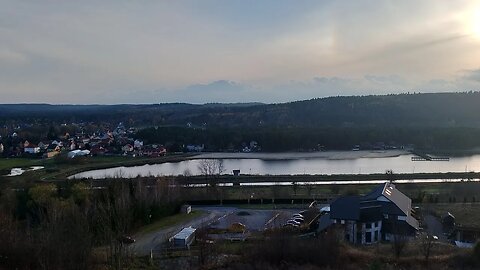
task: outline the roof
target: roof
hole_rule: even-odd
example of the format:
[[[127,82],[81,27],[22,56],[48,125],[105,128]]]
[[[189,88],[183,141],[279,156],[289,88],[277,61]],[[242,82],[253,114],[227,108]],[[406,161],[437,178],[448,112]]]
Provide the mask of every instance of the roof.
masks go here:
[[[336,199],[330,206],[330,215],[332,219],[358,220],[360,217],[360,210],[359,206],[360,202],[360,196],[346,196],[342,197]]]
[[[331,205],[331,219],[340,219],[361,221],[365,222],[376,221],[382,219],[384,214],[399,216],[406,216],[406,223],[415,229],[419,229],[419,223],[415,218],[411,216],[411,199],[396,189],[394,184],[388,182],[378,186],[370,193],[364,196],[347,196],[336,199]]]
[[[318,221],[318,226],[317,231],[320,232],[326,229],[331,225],[333,224],[333,220],[330,217],[330,213],[329,215],[328,213],[321,216]]]
[[[384,188],[385,184],[381,185],[379,185],[373,190],[369,193],[367,195],[363,196],[363,199],[368,200],[375,200],[382,195]]]
[[[196,230],[196,229],[191,227],[187,227],[185,228],[184,228],[173,237],[175,239],[186,239],[190,237]]]
[[[395,188],[395,185],[391,183],[385,183],[382,193],[382,195],[391,201],[402,210],[403,213],[408,216],[410,214],[411,210],[411,199]]]
[[[381,205],[375,202],[361,202],[360,205],[360,216],[359,220],[360,220],[364,222],[369,222],[378,221],[382,219],[383,218],[382,207]]]

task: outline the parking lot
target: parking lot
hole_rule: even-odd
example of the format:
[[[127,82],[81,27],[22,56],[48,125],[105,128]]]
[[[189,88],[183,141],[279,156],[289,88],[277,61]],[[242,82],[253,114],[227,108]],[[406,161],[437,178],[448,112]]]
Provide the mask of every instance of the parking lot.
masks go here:
[[[286,210],[268,210],[240,209],[236,209],[229,213],[210,225],[211,228],[220,229],[228,229],[232,224],[239,223],[245,225],[247,231],[253,232],[258,231],[262,231],[267,228],[271,228],[278,227],[282,226],[292,215],[301,210],[294,210],[290,209]]]

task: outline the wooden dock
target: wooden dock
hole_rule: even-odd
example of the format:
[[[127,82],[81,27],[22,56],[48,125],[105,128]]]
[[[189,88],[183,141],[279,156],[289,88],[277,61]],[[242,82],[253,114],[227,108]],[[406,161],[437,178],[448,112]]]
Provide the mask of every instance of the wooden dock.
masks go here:
[[[427,154],[415,152],[413,152],[413,154],[417,155],[411,158],[412,161],[448,161],[451,159],[448,157],[434,157]]]

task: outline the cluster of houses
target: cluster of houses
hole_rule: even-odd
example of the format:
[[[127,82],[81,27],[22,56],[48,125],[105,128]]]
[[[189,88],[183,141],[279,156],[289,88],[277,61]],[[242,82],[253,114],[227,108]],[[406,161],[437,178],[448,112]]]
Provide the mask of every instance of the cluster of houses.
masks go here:
[[[54,140],[43,140],[39,142],[34,142],[27,140],[22,140],[15,132],[9,136],[10,143],[7,149],[0,139],[0,155],[12,157],[24,156],[28,155],[33,156],[41,156],[47,158],[51,158],[65,152],[70,158],[88,155],[98,156],[105,155],[113,155],[154,157],[158,157],[166,155],[167,151],[163,145],[155,144],[145,145],[143,141],[131,138],[121,123],[114,131],[96,132],[92,134],[88,134],[83,132],[72,134],[67,133]]]

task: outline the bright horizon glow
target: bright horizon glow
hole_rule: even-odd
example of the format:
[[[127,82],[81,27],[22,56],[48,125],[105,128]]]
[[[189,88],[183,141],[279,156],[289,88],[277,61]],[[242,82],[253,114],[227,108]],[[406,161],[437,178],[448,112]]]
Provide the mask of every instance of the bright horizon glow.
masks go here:
[[[480,40],[480,6],[479,6],[477,7],[476,7],[473,13],[473,16],[471,24],[471,28],[472,32],[478,40],[479,38]]]

